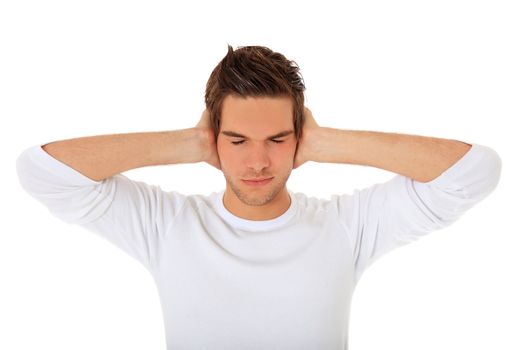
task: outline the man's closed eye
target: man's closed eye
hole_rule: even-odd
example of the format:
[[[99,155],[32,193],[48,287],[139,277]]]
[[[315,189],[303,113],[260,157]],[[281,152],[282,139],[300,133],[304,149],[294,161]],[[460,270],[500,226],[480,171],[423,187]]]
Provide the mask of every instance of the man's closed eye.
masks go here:
[[[236,145],[240,145],[240,144],[244,143],[245,140],[240,140],[242,141],[232,141],[232,144]],[[282,140],[271,140],[276,143],[281,143],[285,141]]]

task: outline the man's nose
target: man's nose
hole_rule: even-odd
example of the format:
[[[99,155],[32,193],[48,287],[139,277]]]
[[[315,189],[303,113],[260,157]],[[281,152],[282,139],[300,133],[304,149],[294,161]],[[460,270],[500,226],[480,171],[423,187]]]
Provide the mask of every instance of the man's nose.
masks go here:
[[[247,166],[253,169],[257,172],[264,168],[268,167],[270,164],[270,158],[268,155],[268,151],[265,145],[254,145],[247,155],[247,161],[246,159]]]

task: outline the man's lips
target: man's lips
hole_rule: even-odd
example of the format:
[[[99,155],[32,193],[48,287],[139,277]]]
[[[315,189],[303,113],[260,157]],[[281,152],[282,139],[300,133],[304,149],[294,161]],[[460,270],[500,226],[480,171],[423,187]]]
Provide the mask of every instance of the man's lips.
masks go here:
[[[244,182],[244,183],[253,186],[261,186],[266,184],[270,182],[273,178],[273,177],[271,178],[252,179],[241,180]]]

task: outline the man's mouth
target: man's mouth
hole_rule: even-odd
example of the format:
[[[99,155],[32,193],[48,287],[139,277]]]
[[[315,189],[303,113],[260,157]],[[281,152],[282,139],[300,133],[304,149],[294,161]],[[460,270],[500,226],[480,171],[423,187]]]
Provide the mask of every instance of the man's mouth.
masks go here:
[[[273,178],[272,176],[271,178],[267,178],[251,179],[241,180],[246,184],[252,186],[262,186],[270,182]]]

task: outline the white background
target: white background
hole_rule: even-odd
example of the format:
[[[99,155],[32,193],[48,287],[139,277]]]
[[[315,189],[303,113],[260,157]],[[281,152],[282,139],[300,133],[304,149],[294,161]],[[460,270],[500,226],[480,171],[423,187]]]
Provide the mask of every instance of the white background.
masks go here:
[[[20,188],[15,169],[15,158],[27,147],[56,140],[102,134],[193,128],[204,108],[204,87],[213,68],[226,54],[227,46],[264,45],[299,63],[306,85],[306,103],[322,127],[406,133],[447,138],[486,145],[498,152],[504,164],[498,188],[453,225],[388,254],[368,269],[355,290],[350,321],[350,345],[353,350],[392,349],[524,349],[525,309],[525,243],[523,223],[523,127],[517,127],[525,113],[524,12],[518,1],[321,1],[312,5],[296,1],[196,1],[188,2],[130,1],[10,1],[0,4],[0,91],[2,183],[0,254],[0,349],[165,349],[161,309],[153,279],[139,263],[91,232],[59,221]],[[294,191],[327,198],[333,193],[347,193],[391,178],[394,174],[384,170],[345,164],[308,163],[293,172],[287,186]],[[222,172],[204,163],[134,169],[124,174],[134,179],[161,185],[164,190],[205,194],[224,188]]]

